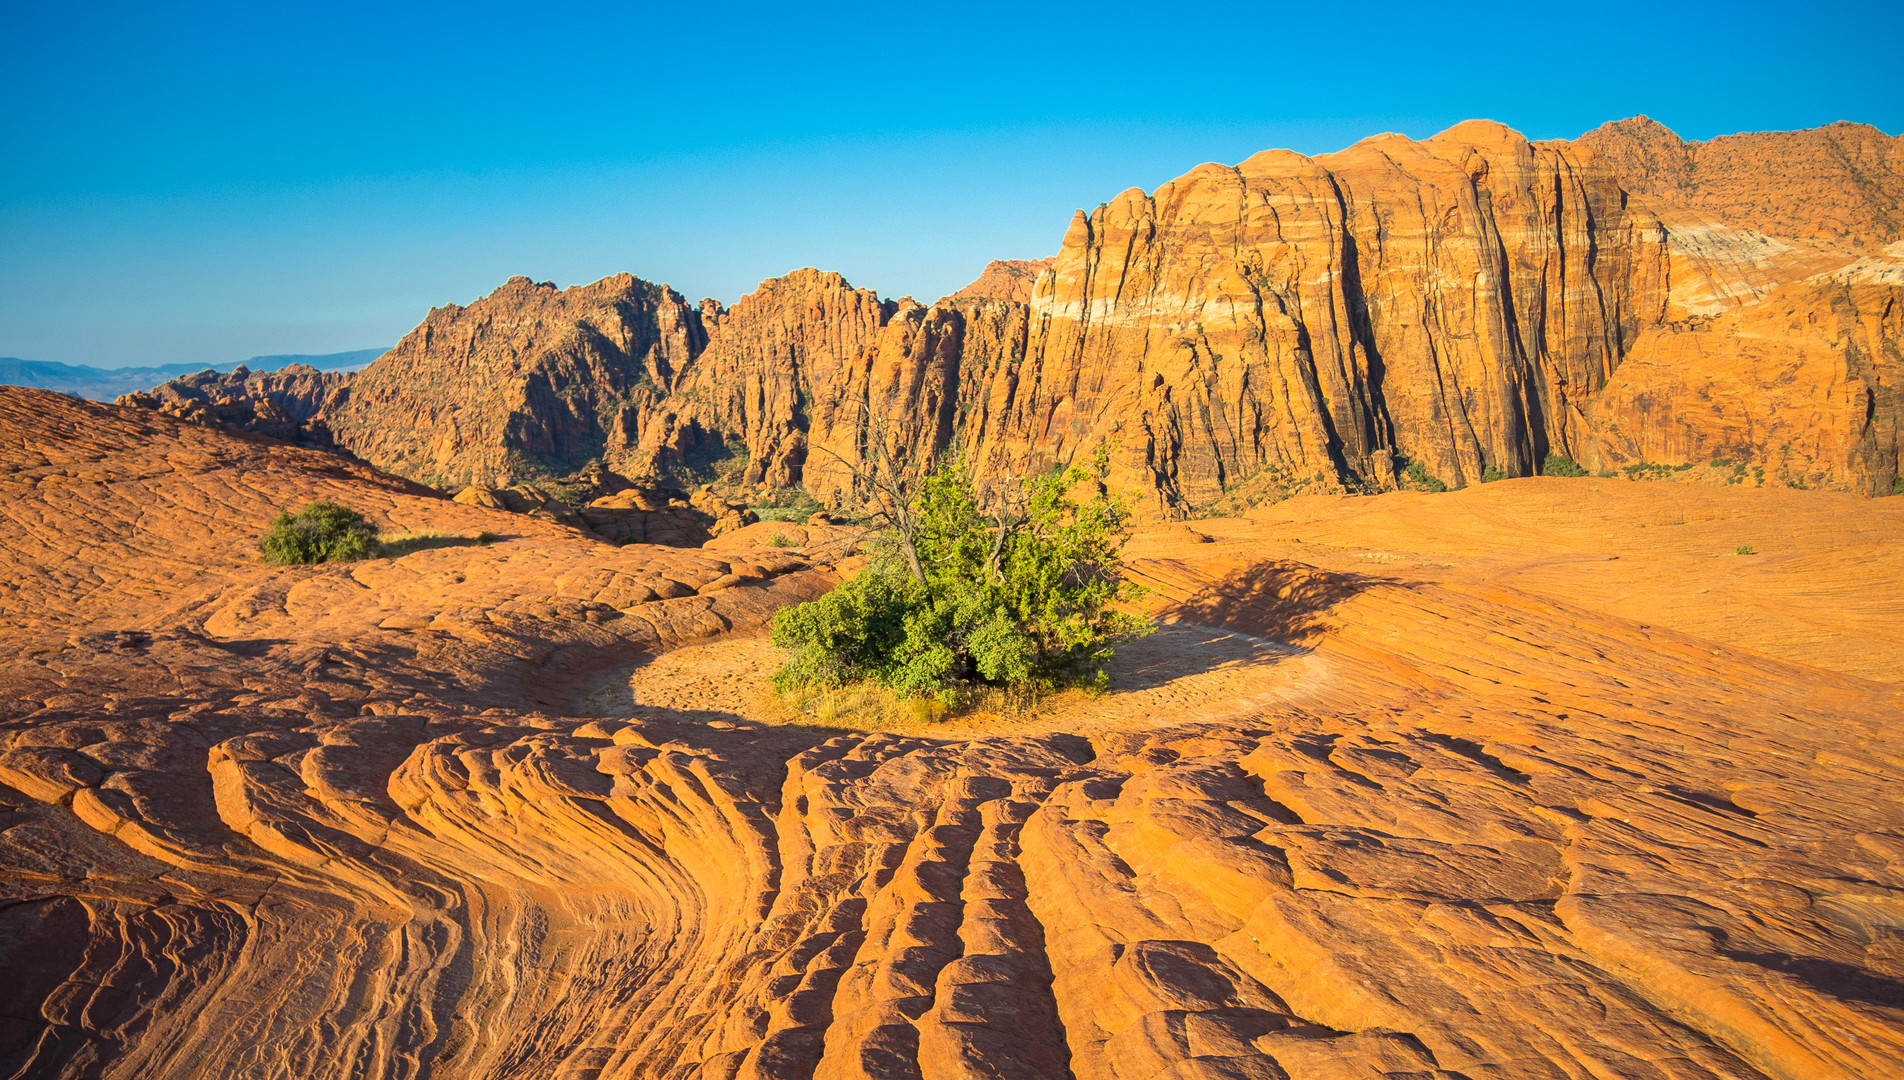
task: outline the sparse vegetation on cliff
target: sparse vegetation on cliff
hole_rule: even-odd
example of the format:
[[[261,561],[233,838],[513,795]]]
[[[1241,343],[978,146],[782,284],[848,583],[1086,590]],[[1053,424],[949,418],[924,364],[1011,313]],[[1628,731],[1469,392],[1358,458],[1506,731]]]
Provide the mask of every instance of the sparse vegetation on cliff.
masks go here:
[[[1424,464],[1401,454],[1394,454],[1394,460],[1396,469],[1404,489],[1436,493],[1449,491],[1448,485],[1443,481],[1429,472]]]
[[[1584,477],[1590,474],[1572,458],[1557,454],[1549,453],[1545,459],[1541,471],[1543,476],[1558,477]]]
[[[281,511],[260,543],[267,561],[292,565],[351,561],[375,557],[383,553],[376,529],[358,513],[336,503],[317,501],[309,504],[296,514]]]
[[[1035,481],[976,487],[968,469],[955,458],[909,484],[903,476],[887,476],[871,483],[869,512],[886,526],[877,555],[868,567],[821,599],[784,610],[773,621],[773,642],[790,654],[773,682],[782,693],[869,682],[899,694],[956,700],[964,687],[1050,688],[1103,683],[1102,667],[1117,644],[1148,632],[1145,621],[1118,608],[1140,592],[1118,573],[1128,511],[1104,490],[1080,502],[1071,493],[1093,485],[1098,478],[1080,467],[1056,470]]]
[[[817,513],[824,509],[823,505],[803,488],[795,487],[773,490],[757,497],[750,506],[759,520],[804,523]]]

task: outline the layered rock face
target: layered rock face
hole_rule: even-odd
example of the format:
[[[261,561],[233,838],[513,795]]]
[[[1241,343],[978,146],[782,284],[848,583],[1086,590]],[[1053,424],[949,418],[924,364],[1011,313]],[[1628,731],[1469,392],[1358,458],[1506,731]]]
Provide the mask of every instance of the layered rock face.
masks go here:
[[[1133,189],[1073,222],[1055,259],[993,263],[973,285],[931,306],[891,300],[811,268],[771,280],[727,310],[624,276],[562,292],[518,278],[470,308],[442,308],[323,412],[342,445],[381,467],[431,483],[496,485],[603,460],[631,475],[745,460],[746,482],[838,497],[874,438],[915,457],[958,449],[981,470],[1033,470],[1107,449],[1117,483],[1150,515],[1168,517],[1310,491],[1393,489],[1400,454],[1450,486],[1537,473],[1551,454],[1593,469],[1744,461],[1756,482],[1890,494],[1904,443],[1904,208],[1904,153],[1898,141],[1860,124],[1689,143],[1638,117],[1569,142],[1531,143],[1497,123],[1468,122],[1422,142],[1386,134],[1319,158],[1270,150],[1233,167],[1205,165],[1149,194]]]
[[[1071,458],[1105,443],[1130,487],[1159,492],[1163,509],[1207,505],[1229,491],[1392,482],[1392,452],[1405,454],[1451,485],[1533,473],[1551,452],[1599,469],[1642,461],[1748,460],[1779,482],[1888,494],[1899,460],[1900,252],[1878,245],[1893,232],[1898,143],[1867,128],[1753,137],[1755,149],[1691,156],[1732,186],[1693,202],[1635,195],[1612,148],[1632,145],[1631,134],[1612,129],[1580,144],[1530,144],[1502,126],[1474,121],[1422,142],[1387,135],[1314,160],[1285,152],[1262,153],[1234,168],[1204,166],[1148,195],[1135,189],[1074,221],[1052,274],[1038,282],[1022,352],[1009,332],[996,350],[967,345],[992,377],[967,395],[989,406],[984,422],[962,433],[975,460]],[[1788,230],[1784,240],[1755,231],[1813,219],[1813,203],[1829,203],[1841,228]],[[1803,167],[1849,141],[1872,172]]]
[[[435,310],[391,351],[353,378],[346,398],[325,413],[340,445],[378,466],[439,487],[506,486],[517,478],[572,473],[626,442],[631,420],[672,389],[682,370],[707,342],[701,311],[667,288],[622,275],[564,291],[519,276],[468,308],[452,305]]]
[[[1823,493],[1698,489],[1678,531],[1657,528],[1683,499],[1610,481],[1527,480],[1450,495],[1287,500],[1269,517],[1139,537],[1135,565],[1203,674],[1227,674],[1226,692],[1191,700],[1176,682],[1131,671],[1152,706],[1118,718],[1113,694],[1081,722],[891,733],[764,724],[730,712],[642,704],[656,651],[760,622],[833,580],[814,554],[720,541],[700,551],[607,545],[551,523],[460,504],[332,455],[238,438],[164,416],[0,389],[0,818],[0,1070],[31,1077],[955,1078],[1727,1078],[1887,1078],[1904,1052],[1904,811],[1895,800],[1904,705],[1896,686],[1825,669],[1862,635],[1896,651],[1896,546],[1904,504]],[[503,541],[342,566],[268,567],[254,545],[279,505],[321,497],[357,506],[383,528],[498,531]],[[1707,622],[1703,637],[1651,622],[1643,580],[1698,575],[1795,624],[1843,620],[1843,648],[1782,634],[1791,662],[1739,646],[1728,600],[1674,602],[1662,614]],[[1746,531],[1786,559],[1721,565],[1706,549]]]

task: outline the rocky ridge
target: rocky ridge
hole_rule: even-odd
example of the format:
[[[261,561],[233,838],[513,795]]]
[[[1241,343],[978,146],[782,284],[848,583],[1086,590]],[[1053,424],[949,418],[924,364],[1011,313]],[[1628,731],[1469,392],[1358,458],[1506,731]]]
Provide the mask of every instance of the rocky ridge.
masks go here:
[[[440,308],[324,416],[345,448],[380,466],[433,484],[502,486],[603,461],[631,476],[727,468],[752,485],[838,495],[873,437],[925,456],[956,448],[981,469],[1027,470],[1109,449],[1114,479],[1150,517],[1173,517],[1312,491],[1396,489],[1398,455],[1450,487],[1537,473],[1552,454],[1596,470],[1743,461],[1757,483],[1890,494],[1904,445],[1904,240],[1899,239],[1904,160],[1898,141],[1859,124],[1684,143],[1660,125],[1635,117],[1569,142],[1532,143],[1497,123],[1470,121],[1422,142],[1387,134],[1317,158],[1270,150],[1233,167],[1206,164],[1149,194],[1135,188],[1073,221],[1054,260],[993,263],[973,285],[933,305],[891,300],[811,268],[768,281],[730,310],[625,276],[564,291],[519,278],[467,308]]]
[[[995,300],[1010,303],[1026,303],[1031,299],[1037,279],[1045,271],[1051,269],[1055,262],[1052,257],[1034,260],[995,260],[987,264],[978,278],[968,285],[940,301],[941,304],[966,300]]]
[[[241,364],[228,374],[207,370],[174,378],[150,390],[121,395],[116,404],[149,409],[187,420],[262,435],[292,443],[330,448],[335,446],[325,414],[343,398],[351,376],[347,373],[326,372],[304,364],[290,364],[270,372],[253,372]]]

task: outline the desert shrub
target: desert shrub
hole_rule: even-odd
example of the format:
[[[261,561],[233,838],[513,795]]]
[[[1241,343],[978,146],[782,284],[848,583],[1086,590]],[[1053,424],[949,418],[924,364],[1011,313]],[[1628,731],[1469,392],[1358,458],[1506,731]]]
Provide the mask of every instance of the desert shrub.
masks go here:
[[[260,542],[266,561],[285,564],[309,564],[358,560],[376,556],[382,553],[376,529],[358,513],[335,503],[320,501],[308,504],[296,515],[282,510]]]
[[[1491,465],[1484,465],[1481,477],[1481,483],[1489,483],[1509,478],[1507,474]]]
[[[825,508],[820,502],[802,488],[794,487],[774,490],[761,496],[749,506],[759,520],[798,523],[803,523]]]
[[[476,538],[476,542],[480,545],[485,546],[491,545],[499,541],[500,537],[495,532],[484,530],[479,532]]]
[[[578,512],[589,503],[592,494],[591,489],[580,484],[564,482],[548,485],[542,489],[544,494]]]
[[[1741,544],[1735,550],[1735,554],[1740,555],[1752,555],[1756,553],[1754,547],[1749,544]]]
[[[1424,464],[1397,453],[1394,457],[1395,463],[1406,484],[1416,490],[1439,493],[1448,491],[1446,483],[1429,473]]]
[[[1558,477],[1584,477],[1590,474],[1571,458],[1550,452],[1545,459],[1541,471],[1543,476]]]
[[[1629,480],[1639,481],[1668,480],[1676,470],[1675,467],[1660,463],[1641,461],[1621,467],[1621,470]]]
[[[767,542],[768,546],[776,548],[785,548],[793,545],[792,541],[784,532],[776,531],[768,538]]]
[[[1104,683],[1102,668],[1117,644],[1148,632],[1148,623],[1117,608],[1141,593],[1118,573],[1127,513],[1120,501],[1104,493],[1080,503],[1069,492],[1095,479],[1080,467],[1056,470],[1022,488],[1019,499],[1003,493],[989,506],[981,506],[968,470],[956,459],[942,463],[913,489],[868,567],[821,599],[782,610],[773,621],[772,642],[790,653],[773,684],[783,693],[870,681],[897,694],[957,701],[960,686],[1054,688]]]
[[[1891,487],[1891,493],[1893,496],[1904,495],[1904,475],[1894,477]]]

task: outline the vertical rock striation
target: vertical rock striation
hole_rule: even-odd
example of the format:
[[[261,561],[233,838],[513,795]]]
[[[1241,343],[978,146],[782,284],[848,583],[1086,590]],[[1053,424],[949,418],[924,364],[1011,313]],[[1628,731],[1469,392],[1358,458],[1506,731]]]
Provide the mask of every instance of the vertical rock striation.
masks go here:
[[[1054,259],[994,263],[969,287],[932,305],[888,299],[811,268],[770,280],[727,310],[624,275],[564,291],[518,278],[468,308],[443,307],[323,410],[341,445],[380,466],[429,483],[506,485],[511,478],[568,473],[595,459],[633,475],[744,459],[747,483],[837,494],[872,438],[926,456],[956,447],[981,469],[1031,469],[1108,449],[1116,482],[1163,518],[1296,492],[1393,489],[1399,454],[1450,486],[1537,473],[1551,454],[1594,468],[1743,461],[1757,482],[1888,494],[1898,473],[1904,414],[1904,153],[1898,140],[1859,124],[1686,143],[1645,117],[1607,125],[1574,142],[1532,143],[1500,124],[1471,120],[1423,141],[1381,134],[1333,155],[1264,151],[1235,166],[1203,165],[1148,194],[1136,188],[1073,220]]]

